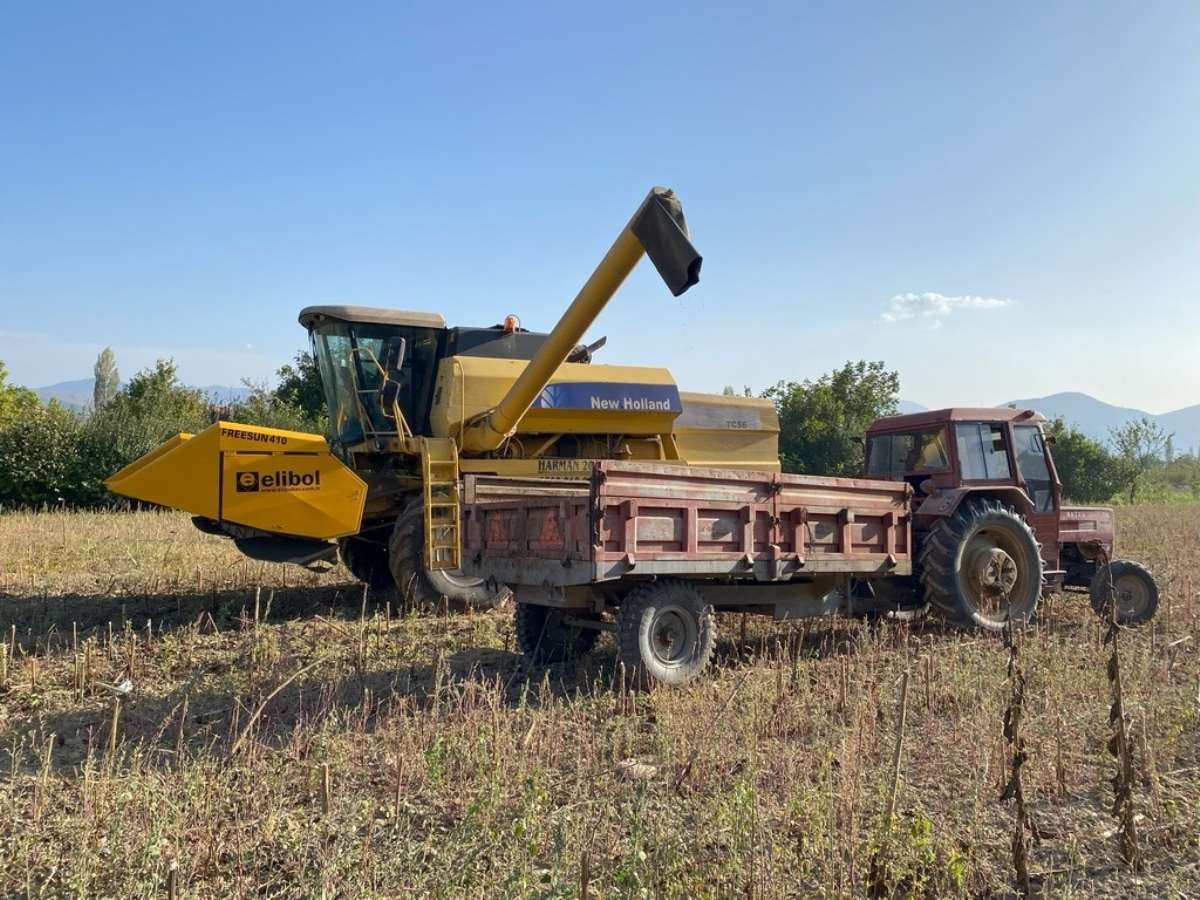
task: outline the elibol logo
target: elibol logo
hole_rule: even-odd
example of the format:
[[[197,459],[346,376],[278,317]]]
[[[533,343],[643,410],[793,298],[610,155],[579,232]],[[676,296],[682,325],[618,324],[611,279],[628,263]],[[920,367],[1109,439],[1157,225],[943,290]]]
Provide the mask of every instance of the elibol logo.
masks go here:
[[[278,491],[293,490],[314,490],[320,488],[320,471],[301,473],[290,470],[284,470],[272,473],[261,473],[254,471],[242,471],[237,474],[236,483],[236,492]]]

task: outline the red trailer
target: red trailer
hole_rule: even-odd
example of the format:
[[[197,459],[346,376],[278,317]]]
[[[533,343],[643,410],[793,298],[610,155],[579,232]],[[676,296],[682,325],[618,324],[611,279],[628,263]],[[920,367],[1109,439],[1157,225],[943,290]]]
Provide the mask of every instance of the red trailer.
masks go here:
[[[523,480],[469,475],[465,484],[463,564],[464,574],[511,586],[516,596],[517,635],[523,651],[536,662],[553,662],[590,650],[600,630],[616,631],[621,660],[635,672],[661,683],[683,683],[708,663],[714,644],[713,610],[752,610],[784,619],[840,614],[916,615],[931,607],[952,623],[994,631],[1031,617],[1043,592],[1087,585],[1096,612],[1124,624],[1144,623],[1157,609],[1158,590],[1150,573],[1133,561],[1113,560],[1115,532],[1111,509],[1066,506],[1038,414],[1014,409],[950,409],[877,420],[865,441],[867,479],[831,478],[614,461],[596,462],[589,481]]]
[[[468,476],[464,512],[464,571],[512,587],[517,603],[517,635],[523,650],[536,662],[554,662],[590,649],[600,630],[616,630],[626,664],[661,682],[678,683],[693,677],[709,661],[715,636],[712,611],[740,609],[771,614],[780,619],[895,610],[914,601],[889,583],[913,575],[909,486],[903,482],[812,477],[606,460],[595,465],[590,482],[559,482]],[[605,613],[615,613],[615,623],[605,621]]]

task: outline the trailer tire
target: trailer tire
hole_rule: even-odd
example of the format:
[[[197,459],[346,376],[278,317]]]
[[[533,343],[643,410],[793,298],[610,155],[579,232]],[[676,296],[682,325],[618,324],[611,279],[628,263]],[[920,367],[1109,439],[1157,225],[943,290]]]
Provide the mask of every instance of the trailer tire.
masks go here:
[[[583,656],[590,652],[599,638],[600,631],[566,624],[563,620],[570,611],[554,607],[522,603],[518,601],[515,605],[515,631],[518,645],[526,657],[535,665],[550,665],[563,662]]]
[[[635,587],[621,602],[617,618],[618,656],[637,686],[648,687],[654,684],[677,686],[692,680],[706,668],[713,654],[716,632],[712,608],[696,588],[684,581],[661,580]]]
[[[1038,543],[1030,526],[1015,510],[990,497],[967,500],[952,515],[939,519],[925,535],[920,555],[921,578],[927,601],[943,616],[957,625],[998,632],[1011,622],[1022,623],[1032,618],[1043,589],[1043,564]]]
[[[391,573],[402,602],[409,602],[419,605],[437,605],[444,597],[451,609],[459,611],[494,608],[504,603],[512,594],[507,587],[464,575],[458,572],[438,571],[427,571],[424,565],[424,528],[423,501],[419,498],[408,504],[397,519],[388,544],[388,559]]]
[[[386,590],[393,586],[394,582],[388,563],[388,549],[384,545],[354,537],[346,537],[337,540],[338,557],[347,570],[359,581],[367,585],[374,590]]]
[[[1110,621],[1112,592],[1117,591],[1117,624],[1127,626],[1143,624],[1154,616],[1159,603],[1159,590],[1150,571],[1140,564],[1129,560],[1115,560],[1108,564],[1099,566],[1091,582],[1090,595],[1093,609],[1104,621]]]

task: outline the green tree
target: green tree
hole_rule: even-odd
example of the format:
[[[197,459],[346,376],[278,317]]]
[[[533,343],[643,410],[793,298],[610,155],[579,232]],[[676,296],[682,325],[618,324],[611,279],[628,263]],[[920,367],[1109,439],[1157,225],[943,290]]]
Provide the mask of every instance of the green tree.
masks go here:
[[[0,429],[5,428],[10,423],[22,416],[39,407],[39,400],[34,392],[24,387],[8,383],[8,373],[4,362],[0,359]]]
[[[110,346],[105,348],[98,356],[94,368],[93,409],[98,411],[108,404],[115,396],[119,388],[119,373],[116,365],[115,356]]]
[[[1122,484],[1117,464],[1108,449],[1059,417],[1046,426],[1046,432],[1052,443],[1051,453],[1066,498],[1080,503],[1095,503],[1108,501],[1121,489]]]
[[[210,406],[200,391],[179,384],[176,365],[170,360],[159,360],[154,366],[138,372],[112,399],[104,408],[93,413],[82,429],[79,442],[80,452],[74,474],[75,496],[81,504],[101,503],[111,499],[103,485],[103,480],[116,471],[180,432],[196,433],[211,424]]]
[[[75,501],[72,475],[78,455],[79,419],[53,399],[46,407],[34,404],[0,430],[0,505],[37,507]]]
[[[853,476],[861,473],[863,466],[862,438],[868,426],[878,417],[896,414],[899,388],[899,373],[887,369],[882,361],[848,362],[841,368],[814,380],[799,382],[781,382],[764,392],[764,396],[774,401],[780,420],[780,457],[784,471],[803,474]]]
[[[243,400],[231,405],[227,417],[236,422],[311,433],[323,433],[327,420],[321,411],[314,416],[294,401],[280,397],[278,389],[273,391],[262,385],[243,382],[250,390],[250,394]]]
[[[276,372],[280,380],[274,392],[276,399],[300,410],[310,421],[320,422],[327,416],[324,390],[316,362],[310,353],[301,351],[294,357],[294,364],[286,364]]]
[[[1116,451],[1117,468],[1122,491],[1128,491],[1128,503],[1136,502],[1137,493],[1147,472],[1161,464],[1168,442],[1172,436],[1164,432],[1160,426],[1146,416],[1136,420],[1132,420],[1111,431],[1111,439]]]

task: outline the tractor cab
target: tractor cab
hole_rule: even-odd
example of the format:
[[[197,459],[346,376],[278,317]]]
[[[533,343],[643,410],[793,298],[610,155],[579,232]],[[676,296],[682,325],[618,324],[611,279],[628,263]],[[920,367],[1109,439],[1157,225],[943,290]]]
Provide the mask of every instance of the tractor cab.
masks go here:
[[[983,493],[1002,499],[1024,515],[1042,543],[1047,562],[1056,563],[1062,492],[1042,428],[1044,417],[1034,411],[1005,408],[952,408],[882,418],[873,423],[866,436],[865,463],[867,477],[908,481],[918,499],[917,514],[931,514],[945,504],[956,505],[966,493]]]
[[[920,493],[930,494],[936,488],[948,489],[974,485],[1019,488],[1026,494],[1033,512],[1054,513],[1059,503],[1059,487],[1042,429],[1043,417],[1034,411],[1003,408],[953,408],[882,418],[873,423],[866,437],[866,474],[870,477],[908,481]]]

